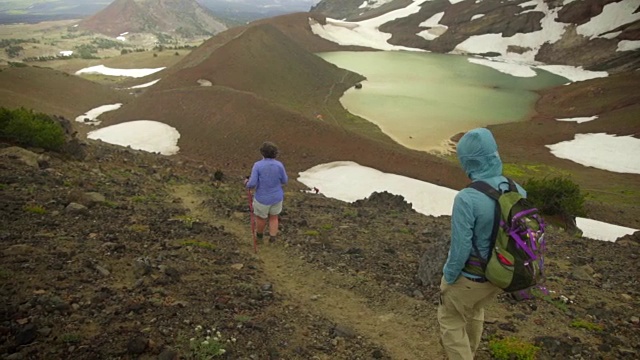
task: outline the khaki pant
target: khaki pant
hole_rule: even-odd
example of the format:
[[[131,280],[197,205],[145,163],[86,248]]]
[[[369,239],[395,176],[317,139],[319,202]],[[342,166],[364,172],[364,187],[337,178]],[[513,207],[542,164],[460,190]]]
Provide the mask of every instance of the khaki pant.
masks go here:
[[[489,282],[481,283],[473,282],[461,275],[454,284],[448,285],[443,278],[440,286],[441,292],[437,315],[440,326],[442,344],[449,359],[454,360],[472,360],[479,345],[483,329],[484,317],[484,307],[496,297],[502,290],[498,288]]]

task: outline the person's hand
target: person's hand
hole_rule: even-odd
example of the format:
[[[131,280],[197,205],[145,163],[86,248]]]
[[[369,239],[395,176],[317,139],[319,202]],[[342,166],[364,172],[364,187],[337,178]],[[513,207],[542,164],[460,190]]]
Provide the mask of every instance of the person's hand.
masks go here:
[[[248,176],[247,179],[246,177],[243,181],[243,185],[246,186],[249,180]]]

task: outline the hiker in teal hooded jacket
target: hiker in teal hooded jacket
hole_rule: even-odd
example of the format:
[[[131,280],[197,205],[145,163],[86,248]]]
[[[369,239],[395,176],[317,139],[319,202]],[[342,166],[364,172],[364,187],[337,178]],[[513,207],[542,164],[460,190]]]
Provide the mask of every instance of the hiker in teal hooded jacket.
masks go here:
[[[444,266],[438,315],[440,326],[442,343],[449,359],[472,360],[479,345],[482,333],[484,320],[484,307],[498,295],[502,290],[489,282],[480,271],[470,271],[477,268],[468,263],[471,257],[487,259],[490,253],[492,231],[494,222],[496,202],[480,191],[470,188],[465,188],[456,195],[453,206],[451,224],[451,242],[447,260]],[[479,128],[467,132],[459,141],[456,149],[458,158],[464,171],[472,181],[484,181],[496,189],[504,191],[508,189],[507,179],[502,175],[502,164],[495,139],[489,129]],[[518,191],[525,197],[525,191],[517,184]],[[477,250],[481,254],[475,254],[473,242]]]

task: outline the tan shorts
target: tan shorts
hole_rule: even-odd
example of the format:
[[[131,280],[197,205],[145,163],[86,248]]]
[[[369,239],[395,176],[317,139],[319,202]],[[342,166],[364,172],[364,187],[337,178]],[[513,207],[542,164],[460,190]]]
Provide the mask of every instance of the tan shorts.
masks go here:
[[[254,214],[258,217],[265,219],[270,215],[278,215],[282,210],[283,201],[281,201],[275,204],[271,205],[265,205],[260,203],[254,199],[253,202],[253,206]]]

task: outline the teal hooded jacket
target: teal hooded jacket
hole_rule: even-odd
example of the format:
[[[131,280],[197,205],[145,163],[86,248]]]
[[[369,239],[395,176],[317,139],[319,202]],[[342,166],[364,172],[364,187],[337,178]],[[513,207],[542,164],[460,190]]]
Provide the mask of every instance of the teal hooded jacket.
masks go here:
[[[449,284],[453,284],[461,274],[471,278],[478,278],[478,276],[465,273],[462,271],[471,254],[475,254],[472,244],[474,240],[482,258],[486,260],[490,252],[492,228],[493,228],[496,202],[480,191],[470,188],[465,188],[456,195],[453,205],[451,223],[451,242],[447,260],[443,269],[444,280]],[[508,189],[507,179],[502,175],[502,164],[495,139],[490,131],[484,128],[479,128],[467,132],[459,141],[456,149],[458,158],[464,171],[472,181],[483,181],[495,188],[501,190]],[[522,187],[516,184],[519,192],[525,197],[526,193]]]

